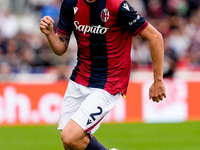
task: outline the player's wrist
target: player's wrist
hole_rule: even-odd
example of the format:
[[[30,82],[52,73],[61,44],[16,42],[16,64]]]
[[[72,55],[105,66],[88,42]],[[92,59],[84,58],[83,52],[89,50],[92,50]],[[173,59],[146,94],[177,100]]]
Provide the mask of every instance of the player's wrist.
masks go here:
[[[44,33],[47,38],[48,38],[55,35],[55,33],[52,29],[52,31],[50,31],[46,33]]]
[[[157,82],[162,82],[163,80],[163,75],[161,71],[159,73],[154,71],[154,81]]]
[[[155,78],[154,76],[154,82],[163,82],[163,77],[157,77]]]

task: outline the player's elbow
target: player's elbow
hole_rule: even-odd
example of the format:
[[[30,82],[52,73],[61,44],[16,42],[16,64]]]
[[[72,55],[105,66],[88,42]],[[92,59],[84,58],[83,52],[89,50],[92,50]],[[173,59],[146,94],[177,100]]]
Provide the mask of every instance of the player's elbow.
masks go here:
[[[59,56],[61,56],[65,53],[62,52],[59,52],[55,51],[57,52],[54,51],[55,54]]]
[[[57,51],[59,50],[53,50],[53,51],[56,55],[61,56],[68,50],[66,49],[61,50]]]
[[[163,40],[163,37],[161,33],[159,32],[158,31],[156,35],[157,39]]]
[[[163,41],[163,37],[161,33],[157,31],[152,34],[152,38],[149,40],[154,40],[158,42],[159,41]]]

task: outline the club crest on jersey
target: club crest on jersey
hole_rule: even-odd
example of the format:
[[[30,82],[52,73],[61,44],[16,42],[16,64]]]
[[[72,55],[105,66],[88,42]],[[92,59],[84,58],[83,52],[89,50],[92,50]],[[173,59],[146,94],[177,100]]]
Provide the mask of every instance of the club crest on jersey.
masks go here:
[[[104,8],[101,12],[101,18],[103,22],[107,22],[109,19],[109,12],[107,8]]]

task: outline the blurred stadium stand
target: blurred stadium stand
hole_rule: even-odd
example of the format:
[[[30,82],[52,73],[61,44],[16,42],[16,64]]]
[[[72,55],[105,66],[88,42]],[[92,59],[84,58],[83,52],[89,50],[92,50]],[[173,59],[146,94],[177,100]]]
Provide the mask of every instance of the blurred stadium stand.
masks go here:
[[[55,28],[58,18],[61,0],[0,0],[0,82],[53,82],[68,78],[76,62],[76,52],[77,46],[73,34],[72,36],[68,52],[60,58],[52,53],[44,36],[39,32],[39,21],[42,16],[49,15],[55,20]],[[200,8],[200,1],[194,0],[129,0],[132,6],[140,13],[147,18],[149,22],[161,32],[164,38],[165,46],[165,52],[164,75],[167,78],[180,78],[188,80],[200,80]],[[147,42],[139,37],[133,37],[132,58],[132,68],[133,72],[131,75],[131,80],[143,80],[152,79],[152,64],[149,50]]]

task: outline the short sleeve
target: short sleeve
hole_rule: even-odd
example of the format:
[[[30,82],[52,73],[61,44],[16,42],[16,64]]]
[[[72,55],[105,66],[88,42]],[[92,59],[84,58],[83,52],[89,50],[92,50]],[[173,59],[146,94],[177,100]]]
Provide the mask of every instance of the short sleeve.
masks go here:
[[[60,12],[59,19],[57,27],[57,33],[61,35],[65,35],[63,36],[67,35],[71,34],[71,33],[73,29],[74,11],[73,13],[73,0],[63,0],[63,3],[62,1]]]
[[[133,36],[136,36],[142,32],[148,25],[148,21],[134,10],[134,9],[127,1],[123,1],[120,6],[118,12],[118,20],[120,24],[124,29],[124,30],[128,30]]]

